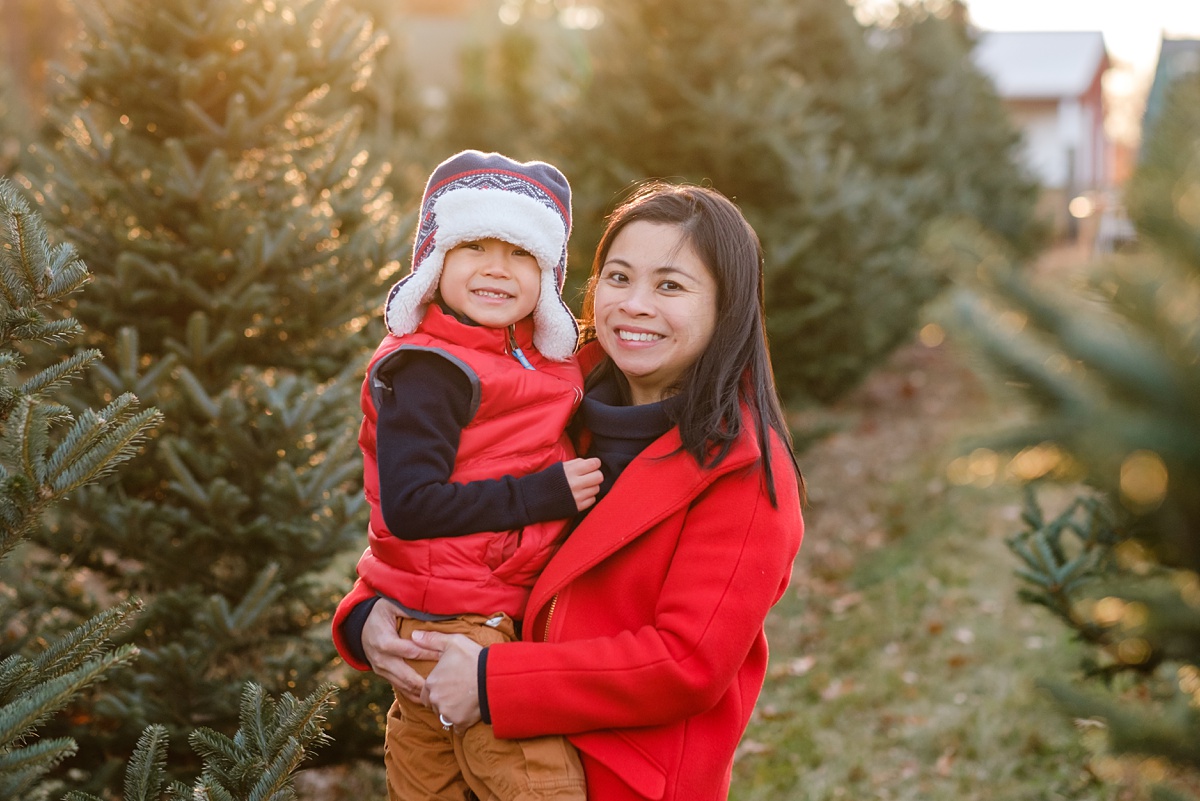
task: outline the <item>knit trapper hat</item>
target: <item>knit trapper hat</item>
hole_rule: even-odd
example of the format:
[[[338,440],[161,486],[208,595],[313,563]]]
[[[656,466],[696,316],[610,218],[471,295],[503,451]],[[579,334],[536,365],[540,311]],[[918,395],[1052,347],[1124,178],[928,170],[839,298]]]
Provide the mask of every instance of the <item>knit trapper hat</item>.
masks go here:
[[[536,161],[520,163],[499,154],[467,150],[450,157],[434,170],[424,192],[410,273],[393,286],[385,304],[385,320],[390,333],[399,336],[414,332],[423,317],[427,305],[436,294],[447,252],[464,242],[494,237],[525,249],[535,257],[542,271],[540,295],[533,313],[535,348],[548,359],[561,362],[573,354],[579,333],[576,319],[561,297],[566,275],[567,243],[571,227],[570,187],[564,175],[552,165]]]

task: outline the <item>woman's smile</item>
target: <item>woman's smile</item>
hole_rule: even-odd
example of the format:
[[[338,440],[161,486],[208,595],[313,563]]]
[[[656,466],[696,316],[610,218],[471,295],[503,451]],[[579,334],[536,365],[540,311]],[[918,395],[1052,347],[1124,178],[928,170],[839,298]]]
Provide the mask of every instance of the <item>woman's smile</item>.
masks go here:
[[[664,338],[662,335],[650,332],[636,331],[625,328],[621,328],[617,330],[618,337],[625,342],[654,342]]]

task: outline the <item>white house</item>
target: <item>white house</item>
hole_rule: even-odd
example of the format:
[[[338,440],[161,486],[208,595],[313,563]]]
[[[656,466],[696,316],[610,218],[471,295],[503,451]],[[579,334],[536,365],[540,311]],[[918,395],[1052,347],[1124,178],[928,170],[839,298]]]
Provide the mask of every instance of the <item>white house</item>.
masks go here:
[[[973,56],[977,67],[991,79],[1024,138],[1023,159],[1046,190],[1045,202],[1060,222],[1070,222],[1065,207],[1075,196],[1111,187],[1111,145],[1104,128],[1105,110],[1100,80],[1110,64],[1102,33],[1087,31],[1062,32],[980,32]]]

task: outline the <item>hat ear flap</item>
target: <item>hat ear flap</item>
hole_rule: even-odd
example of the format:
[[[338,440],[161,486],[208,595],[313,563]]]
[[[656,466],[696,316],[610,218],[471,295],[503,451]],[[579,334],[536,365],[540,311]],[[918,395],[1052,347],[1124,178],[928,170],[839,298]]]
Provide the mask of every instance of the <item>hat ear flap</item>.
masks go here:
[[[384,315],[387,328],[393,336],[402,336],[414,332],[424,315],[425,307],[435,296],[444,264],[445,254],[440,248],[435,248],[433,252],[412,272],[393,286],[385,303]]]
[[[575,349],[579,335],[578,326],[573,313],[562,299],[555,269],[543,269],[541,274],[540,295],[534,311],[534,344],[543,356],[553,361],[564,361],[572,355]]]

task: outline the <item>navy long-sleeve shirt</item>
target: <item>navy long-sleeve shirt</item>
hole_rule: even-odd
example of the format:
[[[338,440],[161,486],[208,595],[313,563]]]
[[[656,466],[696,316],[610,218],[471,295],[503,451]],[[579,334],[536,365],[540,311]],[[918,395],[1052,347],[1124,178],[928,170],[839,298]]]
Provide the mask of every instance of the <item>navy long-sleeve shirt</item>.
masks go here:
[[[515,529],[539,522],[574,517],[577,508],[561,462],[524,477],[507,476],[458,484],[450,481],[463,428],[470,422],[471,384],[461,368],[442,356],[426,351],[397,351],[398,356],[380,367],[377,377],[393,391],[380,393],[377,409],[376,454],[379,473],[381,512],[389,531],[400,539],[413,540]]]

